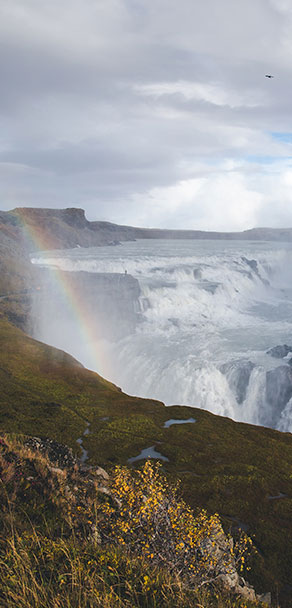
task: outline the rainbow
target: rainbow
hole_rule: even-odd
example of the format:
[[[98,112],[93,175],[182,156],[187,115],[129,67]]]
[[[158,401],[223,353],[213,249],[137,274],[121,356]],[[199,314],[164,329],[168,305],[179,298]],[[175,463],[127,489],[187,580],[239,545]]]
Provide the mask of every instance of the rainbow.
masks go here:
[[[86,309],[85,303],[81,293],[74,289],[69,279],[70,272],[63,271],[56,267],[48,266],[53,290],[63,301],[74,324],[74,341],[81,345],[81,349],[84,353],[84,363],[86,367],[98,373],[105,373],[110,374],[108,358],[104,346],[101,341],[94,339],[96,332],[96,318],[94,327],[91,317]],[[22,228],[25,240],[36,255],[48,249],[48,236],[40,227],[26,221],[20,215],[22,223]],[[62,345],[60,340],[60,344],[53,344],[51,345],[62,349]]]

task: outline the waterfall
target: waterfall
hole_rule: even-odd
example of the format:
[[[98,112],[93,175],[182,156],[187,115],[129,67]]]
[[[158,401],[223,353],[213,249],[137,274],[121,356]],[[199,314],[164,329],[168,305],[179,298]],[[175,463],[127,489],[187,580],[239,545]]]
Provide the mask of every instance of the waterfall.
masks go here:
[[[292,244],[210,241],[149,241],[144,240],[117,246],[44,253],[33,259],[33,263],[56,268],[64,274],[79,277],[86,273],[87,294],[84,298],[92,304],[86,313],[91,325],[102,326],[105,332],[101,335],[95,332],[92,339],[103,354],[99,361],[97,371],[119,385],[128,393],[161,400],[168,404],[192,405],[241,421],[278,427],[282,430],[292,430],[290,383],[290,369],[287,361],[278,360],[267,354],[268,349],[278,344],[292,342],[292,313],[291,266]],[[86,365],[87,340],[74,339],[74,318],[70,326],[70,345],[64,332],[63,348],[67,348]],[[48,316],[49,305],[43,301],[34,306],[35,336],[44,339],[43,327]],[[107,299],[105,279],[96,286],[94,278],[107,275],[129,279],[123,298],[116,282]],[[53,288],[50,297],[51,306],[54,301],[54,319],[61,313]],[[66,304],[62,303],[62,322],[66,328]],[[274,379],[279,385],[278,392],[270,389]],[[62,346],[62,332],[58,332],[58,347]],[[136,281],[135,289],[129,280]],[[274,376],[268,375],[276,367]],[[288,368],[281,372],[280,366]]]

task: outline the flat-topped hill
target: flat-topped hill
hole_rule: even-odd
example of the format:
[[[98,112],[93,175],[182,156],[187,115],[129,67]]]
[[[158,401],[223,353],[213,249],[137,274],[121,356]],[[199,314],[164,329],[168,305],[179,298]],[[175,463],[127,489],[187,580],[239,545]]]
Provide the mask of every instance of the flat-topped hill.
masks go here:
[[[73,248],[77,246],[86,247],[96,246],[123,241],[139,239],[216,239],[239,240],[267,240],[292,241],[292,228],[256,228],[240,232],[223,232],[192,230],[181,230],[145,228],[118,225],[104,221],[87,221],[84,210],[79,208],[57,209],[25,208],[17,208],[9,212],[0,212],[0,231],[2,235],[16,235],[18,239],[23,240],[31,251],[38,249],[58,249]]]
[[[107,221],[88,221],[83,209],[74,208],[62,209],[20,208],[7,212],[0,212],[0,296],[16,291],[20,291],[32,285],[37,285],[38,281],[37,270],[31,266],[29,257],[30,253],[41,250],[62,249],[81,247],[90,247],[115,244],[119,242],[140,239],[200,239],[255,240],[292,241],[292,228],[275,229],[271,228],[256,228],[242,232],[212,232],[196,230],[173,230],[151,229],[117,225]]]

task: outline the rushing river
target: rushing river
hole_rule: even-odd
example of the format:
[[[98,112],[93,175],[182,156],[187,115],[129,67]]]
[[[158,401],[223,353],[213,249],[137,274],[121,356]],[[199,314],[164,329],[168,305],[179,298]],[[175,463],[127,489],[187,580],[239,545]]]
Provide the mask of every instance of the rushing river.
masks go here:
[[[193,240],[142,240],[114,246],[43,253],[33,259],[34,263],[53,266],[69,271],[85,270],[94,273],[118,273],[131,275],[139,281],[141,292],[138,305],[141,318],[133,333],[115,341],[102,340],[95,347],[102,353],[96,370],[131,394],[159,399],[168,404],[182,404],[193,405],[238,420],[277,427],[281,430],[292,430],[292,377],[290,383],[289,353],[285,360],[273,358],[266,351],[277,344],[292,344],[292,243]],[[90,365],[86,340],[75,339],[72,330],[70,344],[66,339],[67,331],[48,337],[47,342],[69,351],[86,365]],[[276,367],[287,365],[286,370],[281,377],[266,374]],[[45,331],[38,338],[46,338]]]

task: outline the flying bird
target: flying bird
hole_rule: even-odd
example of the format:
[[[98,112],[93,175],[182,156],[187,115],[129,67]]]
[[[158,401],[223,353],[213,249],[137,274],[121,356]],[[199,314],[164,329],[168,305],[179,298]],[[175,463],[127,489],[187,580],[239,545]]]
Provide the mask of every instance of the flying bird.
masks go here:
[[[266,74],[265,77],[270,79],[273,78],[274,78],[274,76],[270,74]]]

